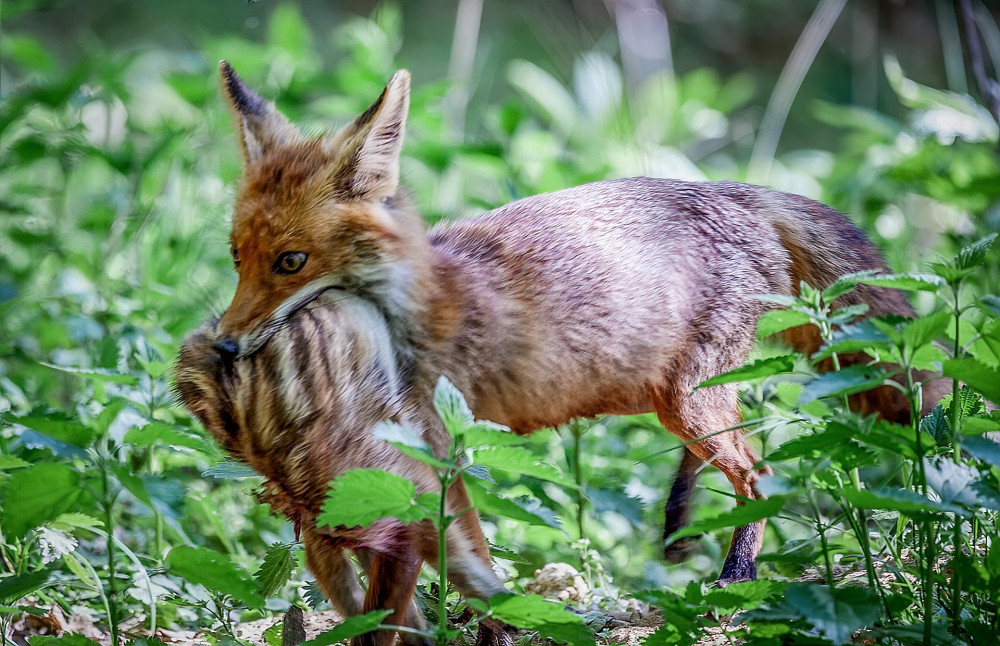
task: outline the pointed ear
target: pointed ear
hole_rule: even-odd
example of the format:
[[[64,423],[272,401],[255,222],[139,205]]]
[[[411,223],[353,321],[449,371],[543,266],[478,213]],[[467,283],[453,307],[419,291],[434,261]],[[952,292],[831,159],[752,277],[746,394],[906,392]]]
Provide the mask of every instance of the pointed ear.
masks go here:
[[[219,66],[222,89],[236,116],[239,124],[245,162],[248,165],[256,162],[268,151],[279,145],[298,138],[298,132],[287,119],[271,103],[266,101],[244,84],[242,80],[228,62],[223,59]]]
[[[400,70],[394,75],[377,101],[337,135],[327,139],[325,146],[334,159],[331,177],[332,188],[338,192],[356,199],[377,199],[390,196],[396,192],[399,179],[399,160],[402,147],[409,104],[410,76],[406,70]]]

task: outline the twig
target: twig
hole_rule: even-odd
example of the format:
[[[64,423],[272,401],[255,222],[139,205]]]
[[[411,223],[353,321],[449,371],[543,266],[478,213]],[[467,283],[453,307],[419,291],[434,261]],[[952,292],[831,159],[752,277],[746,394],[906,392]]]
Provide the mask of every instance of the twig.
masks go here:
[[[974,77],[984,102],[995,118],[1000,122],[1000,83],[988,77],[985,68],[978,27],[975,20],[970,0],[959,0],[959,5],[965,32],[967,46]]]
[[[826,39],[846,4],[846,0],[822,0],[812,15],[794,47],[780,75],[766,108],[751,156],[747,176],[748,181],[755,183],[767,183],[778,142],[791,106],[805,76],[812,64],[819,49]]]

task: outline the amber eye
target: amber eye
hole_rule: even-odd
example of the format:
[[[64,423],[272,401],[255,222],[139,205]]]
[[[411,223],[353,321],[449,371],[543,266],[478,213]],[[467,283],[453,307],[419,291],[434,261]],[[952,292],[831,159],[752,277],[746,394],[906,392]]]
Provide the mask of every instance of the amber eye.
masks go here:
[[[307,253],[291,251],[293,252],[285,252],[280,255],[273,266],[273,272],[281,274],[290,274],[295,273],[302,269],[308,257]]]

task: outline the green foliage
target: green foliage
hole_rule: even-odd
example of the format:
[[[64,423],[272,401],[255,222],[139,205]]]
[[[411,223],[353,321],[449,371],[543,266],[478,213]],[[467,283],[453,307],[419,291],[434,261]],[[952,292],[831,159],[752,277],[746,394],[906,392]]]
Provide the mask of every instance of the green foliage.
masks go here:
[[[769,499],[734,507],[725,482],[709,469],[702,475],[689,528],[675,535],[693,537],[698,559],[667,570],[659,561],[662,501],[679,448],[651,416],[600,419],[525,438],[474,416],[457,389],[443,382],[436,393],[438,411],[455,440],[453,456],[437,456],[404,428],[386,424],[376,434],[451,479],[461,477],[500,549],[514,591],[548,562],[598,563],[609,575],[586,575],[606,607],[636,595],[663,609],[665,624],[646,640],[649,645],[695,643],[727,613],[744,643],[845,643],[856,633],[888,643],[990,643],[997,633],[1000,551],[995,548],[1000,489],[1000,418],[984,400],[1000,404],[1000,252],[995,242],[1000,180],[996,122],[969,95],[917,85],[892,58],[884,67],[900,111],[803,103],[817,119],[844,132],[835,151],[799,151],[776,160],[778,188],[810,193],[860,218],[899,273],[848,275],[822,290],[803,285],[799,298],[777,297],[757,326],[761,339],[803,324],[816,326],[824,345],[811,357],[766,347],[747,365],[701,384],[743,383],[744,414],[775,474],[759,484]],[[0,131],[0,630],[18,615],[49,607],[85,608],[118,645],[117,627],[129,620],[145,629],[211,627],[216,643],[232,640],[232,622],[254,609],[324,603],[315,582],[304,583],[292,527],[249,496],[261,476],[223,453],[172,399],[170,369],[181,336],[227,303],[234,281],[228,254],[227,215],[240,161],[228,114],[218,97],[215,63],[224,57],[308,131],[343,124],[369,105],[396,66],[409,9],[384,6],[369,18],[346,18],[329,34],[289,2],[274,5],[257,38],[197,35],[195,51],[80,46],[67,65],[47,42],[8,27],[32,3],[5,3]],[[542,62],[511,61],[492,95],[478,97],[463,134],[454,132],[449,87],[421,83],[417,66],[403,174],[429,221],[490,207],[520,196],[610,177],[644,174],[696,179],[743,178],[754,121],[763,101],[750,77],[702,69],[657,73],[633,82],[604,40],[577,57],[564,77]],[[444,527],[439,497],[391,474],[353,471],[335,485],[322,522],[363,525],[388,514],[406,522],[429,517]],[[759,581],[709,590],[733,525],[770,518]],[[594,642],[580,619],[536,598],[513,596],[491,602],[493,616],[572,644]],[[845,399],[887,381],[915,408],[924,403],[930,415],[901,426],[851,414]],[[911,320],[857,320],[868,312],[837,300],[859,284],[903,289],[914,296],[920,315]],[[315,642],[332,643],[381,624],[384,612],[348,620]],[[461,602],[438,581],[432,600],[448,605],[437,619],[455,615]],[[921,402],[939,374],[957,388],[940,402]],[[86,637],[31,636],[30,644],[92,644]],[[863,572],[855,587],[839,584],[834,573],[851,567]],[[827,583],[784,583],[807,568]],[[570,539],[587,538],[592,556],[581,557]],[[808,159],[825,159],[829,170],[817,172]]]

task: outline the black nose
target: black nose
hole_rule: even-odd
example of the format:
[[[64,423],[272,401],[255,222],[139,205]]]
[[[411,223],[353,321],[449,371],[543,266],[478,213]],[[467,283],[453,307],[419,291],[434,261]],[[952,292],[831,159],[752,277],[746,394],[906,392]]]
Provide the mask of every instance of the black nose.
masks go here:
[[[215,342],[213,349],[224,359],[231,360],[235,359],[239,351],[239,346],[235,339],[228,337],[224,337]]]

